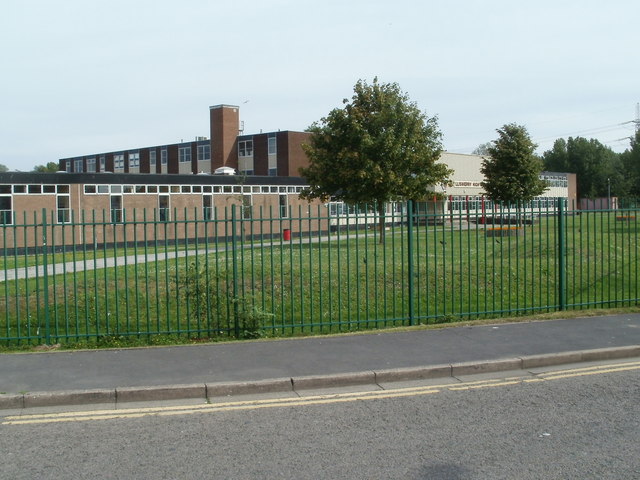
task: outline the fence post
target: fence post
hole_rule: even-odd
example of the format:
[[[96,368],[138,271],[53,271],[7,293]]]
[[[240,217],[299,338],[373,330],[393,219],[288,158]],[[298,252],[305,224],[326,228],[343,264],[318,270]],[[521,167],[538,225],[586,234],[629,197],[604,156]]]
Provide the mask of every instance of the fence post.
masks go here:
[[[231,230],[232,234],[232,253],[233,299],[234,330],[235,337],[239,339],[240,333],[239,317],[238,280],[237,249],[237,226],[236,205],[231,205],[232,220],[232,226]]]
[[[43,236],[42,240],[43,246],[43,286],[44,290],[43,295],[44,303],[45,325],[45,344],[50,344],[50,325],[48,279],[48,261],[47,252],[48,248],[47,241],[47,214],[46,209],[42,208],[42,222]]]
[[[407,200],[407,213],[408,217],[407,228],[407,233],[408,237],[407,244],[407,257],[408,265],[407,263],[408,285],[408,308],[409,322],[410,326],[415,325],[414,298],[414,285],[413,276],[414,278],[413,269],[414,266],[413,261],[413,204],[412,200]]]
[[[557,198],[558,206],[557,210],[558,216],[558,253],[559,257],[558,262],[558,290],[559,310],[562,311],[566,309],[566,263],[565,226],[565,213],[564,199],[560,197]]]

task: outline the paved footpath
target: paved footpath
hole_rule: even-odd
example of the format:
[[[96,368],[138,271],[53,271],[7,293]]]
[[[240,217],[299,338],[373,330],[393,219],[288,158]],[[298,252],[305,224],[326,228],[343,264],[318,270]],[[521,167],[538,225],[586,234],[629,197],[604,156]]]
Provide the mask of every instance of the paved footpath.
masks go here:
[[[525,369],[548,365],[614,358],[640,357],[640,314],[631,313],[607,316],[423,330],[243,342],[114,350],[64,351],[33,353],[0,354],[0,409],[67,404],[102,403],[208,397],[249,393],[261,393],[452,376],[495,371]]]

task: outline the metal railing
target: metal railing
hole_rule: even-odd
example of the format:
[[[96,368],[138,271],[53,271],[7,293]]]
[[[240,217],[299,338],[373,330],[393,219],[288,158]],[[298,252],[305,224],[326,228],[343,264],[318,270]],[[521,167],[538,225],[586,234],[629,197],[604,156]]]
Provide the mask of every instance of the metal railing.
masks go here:
[[[291,212],[284,219],[279,211],[254,211],[251,218],[243,218],[241,206],[220,210],[171,212],[168,221],[154,212],[123,211],[121,221],[113,223],[108,212],[88,212],[59,224],[54,212],[43,212],[0,226],[0,342],[6,345],[94,341],[110,337],[148,338],[165,335],[200,338],[304,335],[480,318],[492,318],[572,309],[624,307],[638,303],[638,209],[575,211],[558,202],[558,208],[530,210],[521,217],[501,214],[501,210],[418,213],[410,202],[387,217],[383,233],[377,226],[378,217],[371,208],[342,222],[322,207]]]

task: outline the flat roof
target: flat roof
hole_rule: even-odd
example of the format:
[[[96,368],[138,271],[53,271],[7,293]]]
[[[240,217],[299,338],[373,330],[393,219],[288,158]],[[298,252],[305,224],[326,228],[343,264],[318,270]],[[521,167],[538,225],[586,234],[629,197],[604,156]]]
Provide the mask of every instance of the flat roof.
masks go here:
[[[50,173],[28,172],[5,172],[0,174],[0,184],[140,184],[152,184],[219,185],[288,185],[301,186],[308,185],[307,181],[300,177],[224,175],[202,174],[158,174],[136,173],[112,173],[108,172],[92,173],[70,173],[62,172]]]

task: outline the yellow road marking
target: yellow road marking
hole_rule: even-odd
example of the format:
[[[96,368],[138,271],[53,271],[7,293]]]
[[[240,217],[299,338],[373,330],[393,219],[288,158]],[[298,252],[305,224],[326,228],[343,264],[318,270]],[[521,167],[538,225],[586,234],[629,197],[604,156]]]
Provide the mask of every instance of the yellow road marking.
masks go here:
[[[363,392],[355,392],[326,395],[226,402],[209,404],[182,406],[151,407],[111,410],[84,411],[10,416],[3,418],[2,425],[20,425],[50,423],[139,418],[147,416],[170,416],[206,413],[226,412],[292,406],[323,405],[377,399],[399,398],[435,394],[444,390],[460,391],[499,387],[557,380],[576,377],[636,370],[640,370],[640,361],[562,370],[542,373],[533,378],[525,377],[514,377],[435,385]]]
[[[146,409],[112,410],[85,412],[74,412],[67,414],[59,414],[6,417],[7,421],[1,424],[6,425],[16,425],[100,420],[124,418],[138,418],[146,416],[170,416],[200,413],[205,411],[210,412],[224,412],[290,406],[322,405],[327,404],[351,402],[375,398],[368,395],[361,394],[360,396],[324,396],[273,400],[269,403],[251,402],[238,402],[238,404],[211,404],[199,406],[177,407],[161,407],[154,409]],[[440,391],[431,388],[420,391],[403,392],[385,391],[377,391],[376,399],[406,397],[438,393]]]

